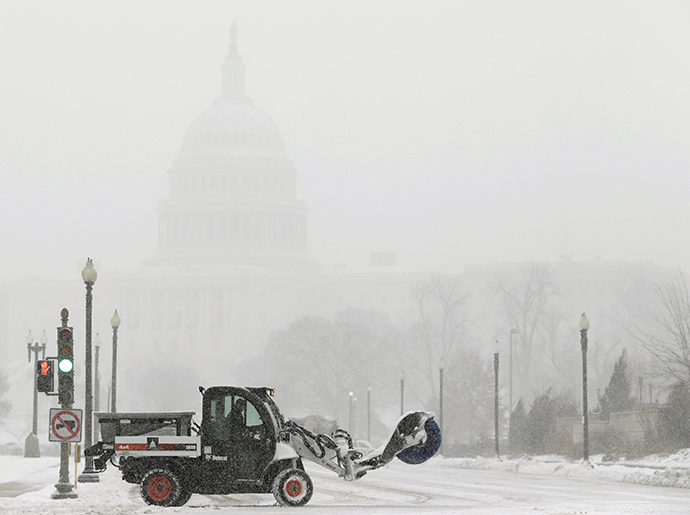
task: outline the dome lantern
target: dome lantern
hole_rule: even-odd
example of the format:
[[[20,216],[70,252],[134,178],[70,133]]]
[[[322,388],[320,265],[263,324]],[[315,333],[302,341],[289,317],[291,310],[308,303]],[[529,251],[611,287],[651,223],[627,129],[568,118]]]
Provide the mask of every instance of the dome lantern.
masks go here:
[[[230,31],[231,39],[230,48],[227,57],[221,66],[223,78],[220,101],[248,101],[245,90],[244,73],[245,67],[239,54],[237,41],[239,31],[234,21]]]

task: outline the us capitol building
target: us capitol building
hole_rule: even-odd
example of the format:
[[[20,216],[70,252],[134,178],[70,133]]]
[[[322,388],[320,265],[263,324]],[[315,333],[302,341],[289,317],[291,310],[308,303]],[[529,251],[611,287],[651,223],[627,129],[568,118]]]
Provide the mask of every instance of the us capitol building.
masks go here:
[[[240,266],[247,265],[304,271],[310,268],[307,258],[307,203],[296,199],[296,182],[297,172],[287,157],[280,132],[268,116],[254,105],[245,93],[244,66],[237,49],[237,28],[233,24],[231,49],[222,65],[222,85],[220,97],[193,121],[184,137],[180,154],[169,171],[170,197],[162,201],[158,206],[159,234],[159,251],[154,263],[158,266]]]
[[[372,253],[370,267],[357,271],[345,269],[323,271],[308,254],[308,207],[296,194],[297,171],[289,160],[278,128],[247,96],[245,89],[245,68],[237,48],[238,29],[233,24],[229,52],[223,64],[220,96],[188,126],[180,151],[169,171],[169,196],[158,203],[158,246],[156,254],[144,259],[140,268],[115,270],[99,267],[99,256],[91,256],[99,275],[93,289],[93,335],[100,335],[103,392],[110,373],[111,316],[116,308],[122,320],[119,330],[118,382],[158,368],[163,373],[181,365],[197,371],[198,384],[228,384],[241,361],[260,354],[271,332],[286,328],[302,315],[330,317],[351,307],[388,314],[391,323],[401,327],[415,320],[411,287],[429,280],[432,275],[398,268],[395,253]],[[0,284],[0,353],[11,385],[16,390],[13,414],[22,419],[29,417],[31,368],[27,363],[24,342],[30,328],[36,341],[46,329],[49,355],[54,355],[60,309],[69,308],[71,325],[75,328],[76,381],[82,381],[85,331],[85,287],[77,272],[72,280],[25,279]],[[563,307],[574,314],[573,326],[578,322],[582,309],[593,319],[618,321],[620,297],[639,277],[650,278],[660,274],[660,267],[650,263],[555,263],[554,278],[570,292]],[[475,339],[490,356],[499,337],[509,329],[498,314],[499,307],[491,285],[498,273],[515,274],[519,264],[467,266],[461,280],[467,291],[469,319],[478,321]],[[77,404],[83,401],[83,390],[77,383]],[[617,329],[611,328],[612,340]]]
[[[99,256],[91,256],[99,275],[93,289],[93,334],[99,333],[105,351],[100,364],[109,368],[110,318],[116,308],[120,316],[118,371],[161,363],[182,361],[187,365],[229,374],[244,358],[259,354],[270,332],[285,328],[303,314],[328,317],[350,307],[383,311],[395,318],[403,315],[410,303],[409,286],[427,276],[400,270],[392,253],[372,254],[372,266],[355,273],[341,269],[324,272],[308,257],[308,206],[296,196],[297,171],[287,156],[280,132],[272,120],[249,99],[245,90],[245,66],[238,51],[238,29],[233,23],[229,53],[221,65],[222,83],[219,97],[191,123],[182,140],[181,150],[169,171],[169,196],[158,204],[158,246],[156,254],[144,259],[139,269],[109,270],[99,267]],[[70,310],[70,325],[75,328],[75,351],[78,365],[83,355],[85,318],[84,309],[84,285],[77,273],[72,281],[26,280],[0,285],[0,336],[6,344],[0,351],[11,360],[26,360],[26,349],[21,346],[30,327],[36,340],[46,328],[49,356],[55,344],[55,332],[63,306]]]

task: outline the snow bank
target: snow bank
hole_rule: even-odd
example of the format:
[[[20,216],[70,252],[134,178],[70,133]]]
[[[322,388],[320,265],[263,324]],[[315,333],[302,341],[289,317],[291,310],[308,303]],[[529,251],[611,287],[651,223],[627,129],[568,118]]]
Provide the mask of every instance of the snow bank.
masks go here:
[[[33,485],[41,489],[10,498],[0,496],[0,512],[4,515],[18,515],[42,513],[59,514],[98,514],[121,515],[142,512],[148,507],[142,506],[136,487],[123,482],[119,471],[111,470],[100,475],[100,482],[91,484],[79,483],[75,491],[78,495],[77,499],[52,500],[51,495],[55,490],[54,484],[59,476],[59,458],[50,457],[38,458],[26,458],[15,456],[0,456],[0,486],[6,494],[16,483],[22,487]],[[70,463],[70,479],[74,481],[74,464]]]
[[[461,468],[487,470],[500,470],[508,472],[527,474],[581,477],[611,481],[679,488],[690,488],[690,449],[686,449],[669,456],[650,456],[641,460],[631,461],[622,460],[615,462],[604,462],[601,456],[592,456],[588,464],[581,461],[568,461],[558,456],[524,457],[517,459],[475,458],[441,458],[447,466]]]

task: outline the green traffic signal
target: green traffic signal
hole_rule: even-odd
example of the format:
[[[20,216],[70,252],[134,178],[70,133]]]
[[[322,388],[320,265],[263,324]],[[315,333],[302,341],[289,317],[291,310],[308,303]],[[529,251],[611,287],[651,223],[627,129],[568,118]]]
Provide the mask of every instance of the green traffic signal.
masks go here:
[[[73,335],[73,328],[64,326],[58,328],[58,354],[57,358],[58,362],[57,366],[58,370],[58,401],[64,406],[70,407],[74,400],[74,387],[73,376],[74,372]]]
[[[72,371],[73,369],[73,362],[72,360],[68,358],[63,358],[65,359],[60,360],[58,364],[58,367],[61,373],[68,373]]]

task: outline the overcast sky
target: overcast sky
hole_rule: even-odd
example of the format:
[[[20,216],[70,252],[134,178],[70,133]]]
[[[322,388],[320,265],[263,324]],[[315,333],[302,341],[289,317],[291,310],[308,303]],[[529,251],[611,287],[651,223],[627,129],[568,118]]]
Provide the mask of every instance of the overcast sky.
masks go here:
[[[567,253],[577,260],[645,260],[690,269],[690,3],[680,2],[363,1],[153,1],[82,2],[52,1],[0,2],[0,278],[77,275],[90,255],[107,268],[129,267],[155,252],[157,233],[155,207],[168,193],[168,172],[190,122],[220,94],[220,65],[228,51],[232,21],[239,26],[239,51],[246,65],[247,94],[277,124],[298,174],[298,196],[310,206],[309,243],[312,256],[328,271],[338,262],[354,267],[367,263],[369,251],[396,251],[399,265],[426,272],[459,271],[468,263],[558,260]]]

